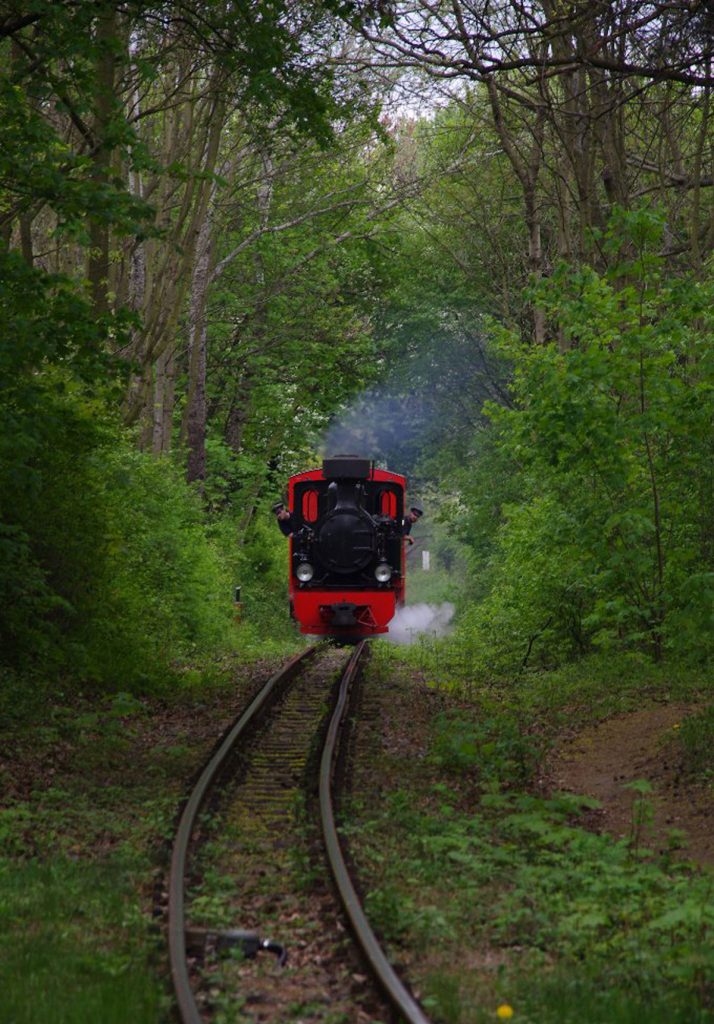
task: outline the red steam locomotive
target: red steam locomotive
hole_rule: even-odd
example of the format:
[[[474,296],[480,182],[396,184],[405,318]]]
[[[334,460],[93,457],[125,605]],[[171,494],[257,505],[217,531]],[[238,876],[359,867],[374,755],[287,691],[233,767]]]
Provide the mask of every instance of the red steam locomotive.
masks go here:
[[[402,525],[404,521],[406,477],[376,468],[370,460],[353,456],[337,456],[323,459],[322,468],[307,471],[289,478],[288,505],[291,514],[290,567],[289,587],[291,615],[298,622],[302,633],[356,639],[386,632],[398,606],[405,601],[405,543]]]

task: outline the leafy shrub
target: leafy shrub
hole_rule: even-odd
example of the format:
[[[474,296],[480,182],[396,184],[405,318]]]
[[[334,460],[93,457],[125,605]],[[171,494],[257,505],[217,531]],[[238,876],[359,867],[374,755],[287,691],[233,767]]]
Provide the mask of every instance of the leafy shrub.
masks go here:
[[[4,549],[4,611],[1,629],[3,662],[18,669],[45,668],[124,689],[164,677],[182,660],[225,649],[232,641],[230,585],[215,546],[207,535],[199,501],[170,462],[135,451],[130,439],[122,439],[113,425],[102,419],[102,411],[72,396],[44,407],[54,426],[53,442],[33,451],[31,483],[15,488],[14,503],[5,510],[5,534],[13,539]]]
[[[435,718],[431,754],[433,761],[442,768],[455,772],[478,770],[479,778],[485,782],[499,782],[505,784],[524,783],[528,781],[542,754],[541,744],[536,739],[526,733],[522,722],[513,715],[505,715],[481,717],[475,720],[458,713],[444,713]]]
[[[214,535],[233,584],[241,588],[241,622],[238,634],[238,643],[243,656],[279,654],[301,642],[300,634],[289,615],[287,586],[288,560],[288,542],[275,526],[274,517],[263,504],[254,513],[248,531],[241,531],[234,517],[226,516],[215,526]]]
[[[207,535],[199,499],[186,485],[177,469],[166,460],[156,460],[127,446],[98,454],[93,458],[93,471],[106,513],[105,542],[111,576],[108,598],[117,605],[112,614],[98,616],[97,624],[112,647],[112,639],[123,618],[135,631],[152,663],[161,664],[222,651],[232,640],[232,596],[230,579],[215,545]],[[96,658],[103,659],[105,650],[101,644],[91,646]]]
[[[586,553],[579,544],[577,520],[551,498],[541,497],[519,506],[508,506],[504,511],[505,520],[500,530],[484,576],[489,590],[483,599],[470,605],[459,619],[454,640],[459,656],[477,671],[511,675],[533,668],[550,668],[562,661],[586,653],[592,641],[592,630],[586,626],[586,612],[592,605],[594,584]]]
[[[710,706],[699,712],[684,718],[678,731],[678,740],[682,750],[686,769],[693,773],[714,780],[714,706]]]
[[[369,865],[378,878],[368,905],[393,940],[418,948],[434,948],[430,906],[440,907],[439,934],[448,941],[445,957],[465,947],[505,952],[497,987],[517,1006],[539,1011],[523,1015],[528,1022],[577,1021],[682,1020],[706,1020],[704,1007],[714,984],[714,958],[711,942],[714,926],[711,878],[693,872],[690,865],[636,855],[629,844],[578,827],[578,816],[595,802],[567,793],[544,799],[524,793],[486,793],[475,814],[461,814],[443,801],[437,810],[419,806],[412,793],[394,794],[386,801],[382,817],[350,830],[350,843],[360,845],[358,862]],[[464,1020],[481,1019],[464,994],[460,998]],[[578,1017],[573,997],[577,991],[583,1000]],[[560,994],[552,990],[556,977],[565,988]],[[468,982],[468,972],[459,972],[460,982]],[[451,965],[447,977],[460,969]]]
[[[660,659],[667,652],[701,665],[714,654],[714,566],[712,562],[712,402],[714,395],[714,287],[711,282],[671,276],[660,256],[663,223],[656,211],[618,211],[600,243],[611,264],[603,274],[588,266],[561,265],[540,285],[536,299],[546,313],[560,342],[535,347],[499,328],[493,330],[497,350],[513,366],[512,408],[486,407],[494,425],[483,456],[476,456],[460,479],[467,510],[459,533],[473,549],[483,594],[476,594],[456,636],[479,670],[515,674],[525,668],[555,666],[594,649],[643,650]],[[503,466],[511,466],[510,478],[503,477]]]

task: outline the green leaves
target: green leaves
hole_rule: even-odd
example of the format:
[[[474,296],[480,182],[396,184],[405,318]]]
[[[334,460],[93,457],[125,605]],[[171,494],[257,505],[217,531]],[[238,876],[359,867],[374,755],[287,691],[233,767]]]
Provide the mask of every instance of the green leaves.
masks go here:
[[[483,717],[477,724],[457,714],[439,715],[434,724],[434,736],[431,757],[433,761],[443,769],[453,772],[475,771],[482,782],[507,785],[526,782],[542,754],[542,744],[537,737],[528,734],[523,723],[515,716]]]
[[[714,778],[714,706],[710,705],[702,710],[687,716],[683,720],[675,729],[678,745],[682,754],[685,771],[694,779],[710,783]]]
[[[367,905],[377,927],[393,942],[418,948],[432,946],[434,934],[443,935],[450,950],[461,944],[503,955],[505,979],[528,978],[531,991],[544,992],[552,971],[572,980],[586,976],[601,989],[629,994],[628,1002],[643,984],[652,1002],[671,997],[674,1006],[696,1002],[714,977],[710,940],[714,929],[710,879],[681,864],[632,857],[627,844],[580,828],[577,817],[596,803],[573,794],[557,794],[547,800],[524,792],[485,794],[474,814],[441,811],[403,792],[391,796],[381,818],[350,830],[350,840],[363,871],[368,864],[375,879]],[[558,1020],[555,1008],[533,1019]],[[434,902],[441,908],[437,919],[432,912]],[[542,957],[547,956],[548,969],[544,977]]]
[[[560,336],[559,345],[527,346],[501,330],[497,344],[514,363],[514,410],[488,408],[499,450],[520,468],[521,493],[515,502],[504,492],[501,522],[488,572],[490,593],[463,624],[462,632],[475,629],[478,649],[495,640],[491,665],[546,664],[597,645],[626,644],[646,647],[659,658],[667,646],[703,659],[712,649],[712,630],[705,627],[711,595],[708,584],[714,529],[709,493],[714,479],[714,318],[714,283],[665,277],[659,250],[661,219],[650,211],[617,212],[607,232],[607,251],[618,256],[605,273],[561,264],[538,288],[536,298]],[[479,475],[469,487],[476,503],[488,481]]]

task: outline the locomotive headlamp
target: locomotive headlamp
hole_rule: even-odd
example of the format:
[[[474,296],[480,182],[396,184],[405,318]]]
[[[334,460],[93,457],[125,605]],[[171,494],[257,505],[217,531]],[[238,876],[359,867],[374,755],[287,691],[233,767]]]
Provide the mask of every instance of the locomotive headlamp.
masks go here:
[[[390,581],[392,576],[392,568],[387,562],[382,562],[376,566],[374,573],[376,580],[380,583],[386,583]]]
[[[304,583],[308,582],[313,578],[314,572],[313,566],[308,561],[302,561],[297,567],[295,571],[299,581]]]

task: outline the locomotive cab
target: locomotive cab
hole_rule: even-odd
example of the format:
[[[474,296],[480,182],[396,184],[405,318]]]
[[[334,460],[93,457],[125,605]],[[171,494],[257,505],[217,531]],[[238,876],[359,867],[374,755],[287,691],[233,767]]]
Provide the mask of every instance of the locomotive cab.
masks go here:
[[[372,461],[354,456],[324,458],[321,470],[312,470],[291,478],[289,485],[289,505],[296,527],[291,544],[290,596],[293,613],[303,632],[317,635],[362,636],[386,632],[397,606],[404,600],[404,545],[401,528],[404,514],[405,477],[374,468]]]

